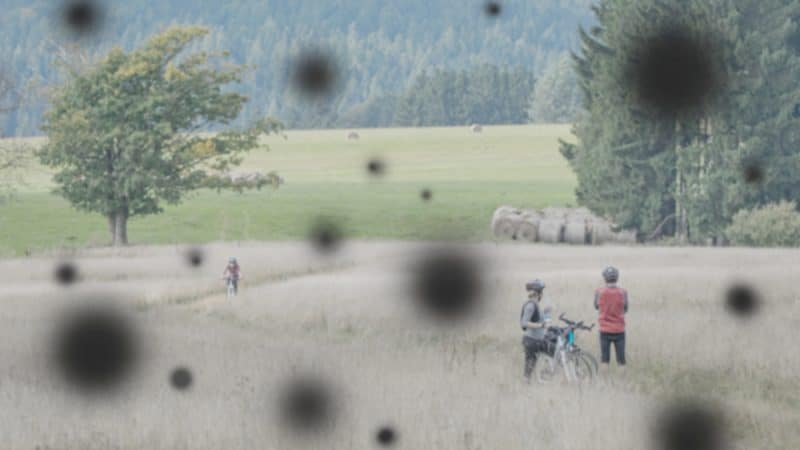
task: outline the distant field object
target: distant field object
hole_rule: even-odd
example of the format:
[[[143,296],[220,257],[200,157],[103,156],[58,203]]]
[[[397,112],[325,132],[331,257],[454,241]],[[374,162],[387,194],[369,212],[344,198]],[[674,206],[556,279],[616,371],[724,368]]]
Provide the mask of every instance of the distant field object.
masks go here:
[[[348,133],[347,138],[349,140],[358,140],[360,139],[360,135],[356,131],[352,131]]]
[[[560,243],[566,243],[574,245],[631,244],[637,244],[637,230],[620,230],[606,220],[593,214],[586,208],[547,207],[541,210],[525,210],[505,205],[498,208],[494,212],[491,225],[494,235],[501,239],[510,239],[531,242],[540,242],[553,244]]]
[[[482,129],[482,125],[478,124],[472,124],[470,128],[474,133],[482,133],[483,127]]]

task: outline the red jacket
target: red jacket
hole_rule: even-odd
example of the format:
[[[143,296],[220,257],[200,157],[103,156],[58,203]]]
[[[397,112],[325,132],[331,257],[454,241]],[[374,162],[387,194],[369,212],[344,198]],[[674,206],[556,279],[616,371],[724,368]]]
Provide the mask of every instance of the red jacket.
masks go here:
[[[607,333],[621,333],[625,331],[625,324],[624,315],[627,311],[628,304],[627,291],[622,288],[614,286],[598,288],[595,292],[595,307],[599,312],[599,331]]]

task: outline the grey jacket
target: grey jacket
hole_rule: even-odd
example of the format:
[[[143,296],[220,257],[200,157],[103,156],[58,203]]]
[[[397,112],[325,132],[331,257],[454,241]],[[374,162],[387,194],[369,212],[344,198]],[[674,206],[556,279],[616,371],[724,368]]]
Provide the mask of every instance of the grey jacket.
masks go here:
[[[539,308],[539,321],[533,323],[539,323],[543,322],[544,318],[541,308],[537,305],[535,300],[529,300],[524,306],[520,321],[521,326],[525,329],[524,336],[539,340],[544,340],[546,331],[544,328],[534,328],[526,327],[526,323],[531,322],[537,308]]]

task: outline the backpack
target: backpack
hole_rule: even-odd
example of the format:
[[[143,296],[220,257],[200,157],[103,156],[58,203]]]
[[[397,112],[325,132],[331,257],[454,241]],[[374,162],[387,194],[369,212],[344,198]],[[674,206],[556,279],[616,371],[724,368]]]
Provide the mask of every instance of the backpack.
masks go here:
[[[535,301],[529,300],[523,304],[520,315],[520,323],[524,315],[524,311],[526,306],[530,303],[534,304],[535,309],[533,314],[530,320],[532,322],[536,322],[540,321],[540,317],[539,308]],[[521,328],[524,332],[527,328],[521,325]]]

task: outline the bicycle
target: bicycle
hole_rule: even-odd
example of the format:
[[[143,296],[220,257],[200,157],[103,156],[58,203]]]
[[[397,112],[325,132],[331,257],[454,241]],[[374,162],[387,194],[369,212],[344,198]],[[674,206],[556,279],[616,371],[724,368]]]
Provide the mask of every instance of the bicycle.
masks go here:
[[[226,281],[227,289],[227,293],[226,298],[231,298],[236,296],[237,295],[236,288],[234,281],[235,281],[233,277],[222,277],[224,278],[222,279]]]
[[[575,342],[575,330],[582,330],[591,331],[595,325],[588,326],[584,325],[583,321],[577,322],[566,319],[563,313],[558,318],[568,325],[564,327],[549,327],[547,331],[548,335],[548,341],[554,344],[553,355],[540,354],[541,358],[537,363],[535,371],[537,379],[541,384],[551,382],[562,370],[568,382],[591,382],[597,374],[599,367],[596,359],[589,353],[582,350]]]

